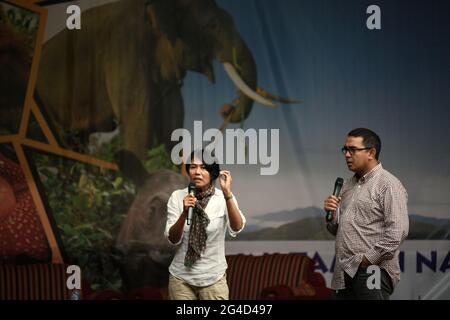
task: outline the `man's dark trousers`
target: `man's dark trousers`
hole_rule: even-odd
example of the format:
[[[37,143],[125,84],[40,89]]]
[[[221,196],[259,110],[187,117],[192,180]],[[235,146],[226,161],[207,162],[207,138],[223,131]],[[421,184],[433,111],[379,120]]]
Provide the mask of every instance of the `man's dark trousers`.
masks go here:
[[[367,280],[374,273],[367,273],[367,267],[359,267],[354,277],[352,278],[347,274],[345,272],[345,289],[339,290],[333,294],[333,299],[338,300],[388,300],[393,291],[393,287],[391,279],[387,272],[382,268],[380,268],[380,289],[369,289],[367,285]]]

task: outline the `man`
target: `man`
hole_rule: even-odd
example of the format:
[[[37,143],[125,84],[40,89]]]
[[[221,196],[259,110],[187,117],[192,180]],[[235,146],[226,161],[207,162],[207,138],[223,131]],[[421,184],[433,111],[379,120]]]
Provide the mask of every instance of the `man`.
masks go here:
[[[348,135],[342,151],[345,157],[348,168],[356,174],[344,182],[340,197],[330,196],[324,200],[324,210],[333,212],[333,220],[327,223],[327,228],[336,238],[335,248],[336,252],[336,264],[331,286],[335,290],[334,299],[379,299],[388,300],[400,278],[400,270],[398,258],[400,244],[407,237],[409,226],[407,207],[407,192],[399,180],[383,168],[378,159],[381,151],[381,141],[377,134],[367,128],[359,128],[351,131]],[[377,289],[367,283],[372,284],[373,274],[366,269],[371,265],[380,266],[380,285]]]

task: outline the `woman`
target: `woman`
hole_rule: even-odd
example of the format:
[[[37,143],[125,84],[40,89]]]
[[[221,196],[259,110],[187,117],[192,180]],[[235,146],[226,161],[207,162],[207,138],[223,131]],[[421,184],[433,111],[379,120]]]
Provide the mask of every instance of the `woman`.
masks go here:
[[[169,268],[169,299],[176,300],[228,300],[229,292],[225,274],[227,267],[225,256],[225,239],[226,229],[234,237],[243,229],[246,220],[239,208],[236,200],[231,191],[231,184],[232,180],[230,172],[225,170],[220,171],[218,163],[208,164],[202,161],[204,150],[200,152],[193,152],[191,156],[191,163],[186,164],[186,170],[191,180],[195,185],[195,196],[188,195],[188,188],[177,190],[173,192],[168,202],[168,216],[165,231],[165,235],[170,243],[177,245],[181,243]],[[189,226],[185,223],[189,207],[194,207],[192,222]],[[215,181],[219,177],[221,190],[214,187]]]

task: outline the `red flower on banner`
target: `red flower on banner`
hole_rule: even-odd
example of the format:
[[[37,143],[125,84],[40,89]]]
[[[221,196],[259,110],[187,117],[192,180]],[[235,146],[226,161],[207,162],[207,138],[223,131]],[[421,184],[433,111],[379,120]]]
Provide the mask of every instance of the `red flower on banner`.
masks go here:
[[[45,260],[49,259],[49,249],[45,234],[23,172],[19,165],[0,153],[0,262],[14,262],[18,256],[25,256],[34,259],[41,260]]]

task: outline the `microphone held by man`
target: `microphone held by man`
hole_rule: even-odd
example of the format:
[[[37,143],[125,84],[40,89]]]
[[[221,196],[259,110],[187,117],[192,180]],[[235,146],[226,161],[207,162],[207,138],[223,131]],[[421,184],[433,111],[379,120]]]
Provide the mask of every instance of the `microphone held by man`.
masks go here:
[[[326,199],[325,204],[325,208],[327,213],[326,216],[326,221],[329,222],[333,221],[334,215],[339,205],[340,200],[339,197],[343,184],[343,178],[339,177],[338,177],[335,182],[334,188],[333,195]]]

